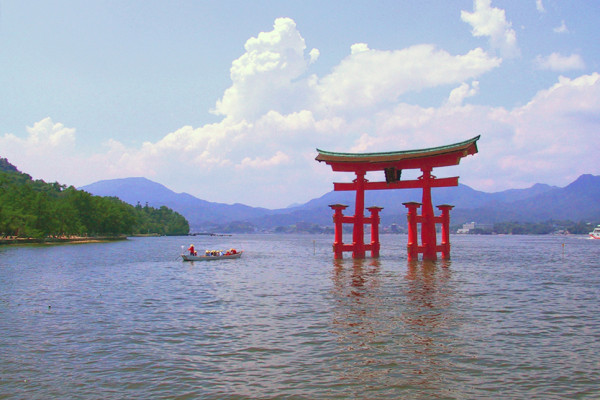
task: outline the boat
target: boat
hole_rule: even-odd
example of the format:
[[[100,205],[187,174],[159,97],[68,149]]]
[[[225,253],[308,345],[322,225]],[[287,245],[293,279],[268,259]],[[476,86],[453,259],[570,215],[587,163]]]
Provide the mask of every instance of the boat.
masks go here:
[[[600,239],[600,225],[598,225],[593,231],[589,233],[590,238],[593,239]]]
[[[204,255],[197,255],[181,254],[183,261],[207,261],[229,259],[239,259],[242,255],[244,251],[238,251],[234,253],[228,252],[212,252],[208,252]]]

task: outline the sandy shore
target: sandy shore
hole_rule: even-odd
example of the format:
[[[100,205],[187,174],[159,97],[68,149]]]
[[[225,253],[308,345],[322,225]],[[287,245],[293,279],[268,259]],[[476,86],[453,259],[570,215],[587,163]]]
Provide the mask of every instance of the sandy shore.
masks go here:
[[[38,238],[29,238],[7,237],[0,238],[0,245],[27,244],[53,244],[72,243],[76,244],[83,243],[94,243],[122,240],[126,240],[128,236],[111,236],[107,237],[103,236],[95,237],[85,237],[71,236],[69,237],[49,237],[40,239]]]

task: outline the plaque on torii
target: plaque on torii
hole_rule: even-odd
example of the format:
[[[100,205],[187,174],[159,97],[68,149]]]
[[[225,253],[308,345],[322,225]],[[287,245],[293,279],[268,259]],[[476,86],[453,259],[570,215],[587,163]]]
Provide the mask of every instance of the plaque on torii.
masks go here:
[[[437,252],[441,252],[442,258],[446,259],[450,258],[449,225],[449,215],[452,205],[440,205],[441,215],[435,217],[431,195],[431,188],[440,187],[458,186],[458,177],[438,178],[432,175],[432,168],[459,165],[461,158],[478,153],[477,144],[480,136],[462,142],[438,147],[414,150],[376,153],[341,153],[317,149],[318,154],[316,160],[330,165],[334,171],[355,173],[356,179],[347,183],[334,183],[334,191],[356,191],[355,211],[353,216],[344,216],[343,211],[347,206],[339,204],[329,205],[334,211],[335,237],[333,248],[335,259],[343,258],[343,251],[352,251],[353,258],[364,258],[367,251],[371,251],[371,257],[378,257],[380,245],[378,235],[379,214],[380,207],[369,207],[371,214],[368,218],[364,214],[364,190],[374,190],[422,188],[422,203],[414,202],[403,203],[408,210],[408,237],[407,252],[409,261],[418,259],[418,254],[422,254],[423,260],[437,260]],[[342,223],[353,223],[352,244],[346,244],[342,242]],[[420,169],[422,174],[417,180],[401,180],[401,172],[408,169]],[[385,181],[371,182],[365,179],[366,172],[383,171],[385,175]],[[371,224],[371,243],[364,244],[364,224]],[[436,222],[442,225],[442,237],[441,244],[437,245],[436,232]],[[418,223],[421,228],[421,244],[418,243]],[[421,207],[421,215],[417,214],[417,209]]]

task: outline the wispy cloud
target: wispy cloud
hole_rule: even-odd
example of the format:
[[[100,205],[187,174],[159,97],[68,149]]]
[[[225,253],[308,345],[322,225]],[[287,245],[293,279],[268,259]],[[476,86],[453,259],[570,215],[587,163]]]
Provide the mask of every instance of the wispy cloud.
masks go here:
[[[281,151],[277,151],[271,158],[265,159],[260,157],[254,158],[247,157],[241,160],[240,164],[235,167],[239,169],[250,168],[256,169],[271,168],[289,162],[290,157]]]
[[[571,70],[580,70],[585,68],[585,64],[583,60],[580,55],[576,54],[572,54],[569,56],[564,56],[558,53],[553,53],[545,57],[538,54],[535,61],[537,68],[546,70],[550,70],[560,72],[565,72]]]
[[[543,13],[546,11],[544,7],[543,2],[542,0],[535,0],[536,8],[538,12]]]
[[[552,30],[556,33],[568,33],[569,31],[566,25],[564,19],[562,22],[561,20],[561,25],[557,27],[556,27]]]

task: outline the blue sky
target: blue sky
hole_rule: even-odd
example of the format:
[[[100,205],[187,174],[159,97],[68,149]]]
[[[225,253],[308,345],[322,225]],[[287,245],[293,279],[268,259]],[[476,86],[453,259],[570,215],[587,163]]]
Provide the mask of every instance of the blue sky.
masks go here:
[[[450,144],[481,134],[478,155],[464,159],[459,166],[433,171],[438,177],[460,175],[460,182],[488,192],[527,187],[539,182],[563,187],[583,173],[600,174],[598,155],[600,147],[600,48],[599,41],[600,2],[544,0],[392,1],[12,1],[0,0],[0,155],[34,178],[80,186],[104,179],[144,176],[179,192],[187,192],[205,200],[275,208],[306,201],[332,190],[332,181],[351,180],[314,161],[316,147],[336,151],[363,152],[404,150]]]

